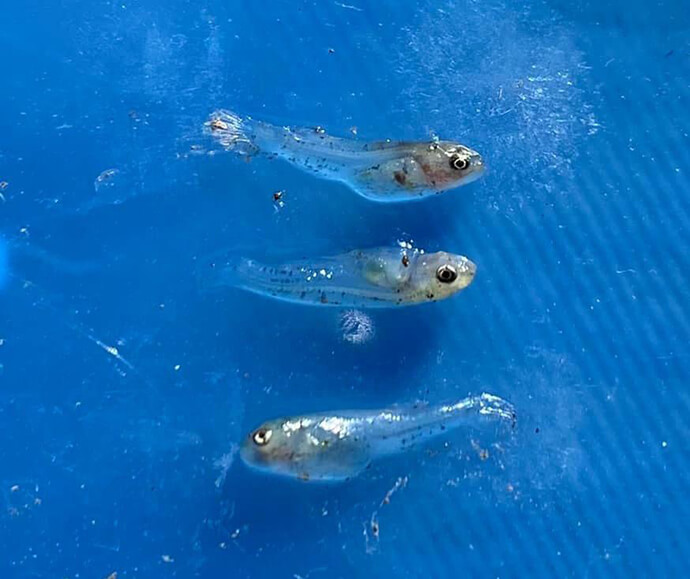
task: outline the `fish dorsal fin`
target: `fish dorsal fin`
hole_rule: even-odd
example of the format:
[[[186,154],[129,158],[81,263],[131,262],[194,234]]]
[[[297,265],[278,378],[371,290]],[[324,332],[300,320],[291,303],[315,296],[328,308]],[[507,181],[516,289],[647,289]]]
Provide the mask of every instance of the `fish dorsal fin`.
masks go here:
[[[378,140],[362,144],[363,150],[372,152],[379,151],[387,151],[401,149],[407,149],[418,145],[419,144],[411,141]]]

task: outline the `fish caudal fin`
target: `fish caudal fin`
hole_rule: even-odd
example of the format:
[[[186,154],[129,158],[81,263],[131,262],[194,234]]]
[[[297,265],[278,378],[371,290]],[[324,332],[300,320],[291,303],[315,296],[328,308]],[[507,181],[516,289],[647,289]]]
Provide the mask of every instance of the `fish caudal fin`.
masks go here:
[[[505,421],[514,427],[517,421],[517,414],[513,405],[509,402],[495,395],[487,393],[482,393],[477,397],[478,411],[480,415],[492,417]]]
[[[237,260],[222,254],[217,254],[199,260],[196,269],[196,278],[199,291],[204,292],[212,292],[217,291],[223,288],[240,286],[241,278],[239,270],[244,260]]]
[[[238,115],[228,110],[221,109],[212,113],[209,118],[204,124],[204,133],[210,136],[226,151],[232,151],[241,155],[251,156],[259,153],[259,148],[247,130],[247,125],[248,119],[244,119]]]
[[[451,429],[469,424],[478,426],[477,418],[481,419],[480,423],[486,420],[508,426],[512,429],[516,426],[517,416],[515,409],[511,403],[497,396],[487,393],[467,397],[452,404],[444,405],[437,408],[436,412],[431,415],[438,419],[443,419],[447,428]]]

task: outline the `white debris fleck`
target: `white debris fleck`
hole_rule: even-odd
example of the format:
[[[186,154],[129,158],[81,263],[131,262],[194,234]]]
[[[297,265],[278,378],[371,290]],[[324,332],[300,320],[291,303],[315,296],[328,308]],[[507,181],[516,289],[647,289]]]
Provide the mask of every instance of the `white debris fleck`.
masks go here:
[[[363,344],[371,340],[375,333],[375,328],[372,320],[365,312],[358,310],[346,310],[340,316],[339,327],[343,340],[352,344]]]
[[[364,524],[365,551],[368,555],[374,553],[378,548],[379,537],[380,533],[379,513],[378,509],[373,511],[369,521]],[[398,478],[393,486],[386,494],[379,504],[379,509],[386,505],[390,504],[391,497],[399,490],[403,488],[407,485],[409,478],[407,476]]]
[[[106,345],[102,347],[105,351],[114,356],[117,357],[119,356],[119,352],[117,348],[112,346],[108,346]]]
[[[114,168],[105,170],[98,175],[94,182],[94,188],[97,192],[104,183],[109,182],[119,173],[119,170]]]
[[[222,486],[226,478],[227,474],[233,463],[238,449],[238,445],[234,444],[230,448],[229,452],[223,455],[214,462],[214,466],[221,471],[215,482],[215,487],[220,488]]]

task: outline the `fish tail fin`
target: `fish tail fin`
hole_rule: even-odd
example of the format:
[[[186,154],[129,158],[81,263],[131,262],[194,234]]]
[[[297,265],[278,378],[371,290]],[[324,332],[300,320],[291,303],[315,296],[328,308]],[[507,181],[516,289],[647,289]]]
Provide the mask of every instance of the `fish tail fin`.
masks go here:
[[[242,287],[246,280],[247,272],[251,270],[252,261],[245,258],[232,257],[226,254],[216,254],[203,259],[198,263],[196,272],[197,284],[198,289],[204,293],[217,291],[229,287]]]
[[[252,123],[251,118],[243,118],[230,110],[221,109],[212,113],[209,118],[204,124],[204,133],[212,138],[222,149],[246,156],[252,156],[257,154],[260,150],[254,139],[251,135],[248,125]]]
[[[447,418],[448,427],[458,427],[469,423],[479,425],[475,419],[487,420],[509,426],[514,429],[517,421],[517,415],[514,406],[509,402],[495,395],[488,393],[482,393],[478,395],[470,396],[450,405],[446,405],[441,408],[441,414]]]
[[[477,398],[477,403],[478,411],[480,415],[498,419],[507,423],[514,427],[517,421],[517,414],[513,405],[509,402],[495,395],[488,393],[481,393]]]

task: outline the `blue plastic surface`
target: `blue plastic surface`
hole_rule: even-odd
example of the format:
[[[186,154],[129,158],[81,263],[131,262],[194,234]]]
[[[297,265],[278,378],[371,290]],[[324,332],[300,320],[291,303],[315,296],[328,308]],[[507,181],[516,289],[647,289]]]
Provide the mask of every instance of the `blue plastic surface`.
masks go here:
[[[689,385],[690,12],[682,1],[533,1],[521,6],[502,0],[194,2],[149,0],[40,2],[31,0],[0,5],[0,183],[0,234],[6,243],[12,270],[0,296],[0,572],[2,578],[310,577],[683,577],[689,575],[690,393]],[[234,451],[247,430],[268,417],[316,410],[451,400],[486,390],[513,401],[518,411],[517,430],[497,446],[456,434],[423,450],[386,461],[347,485],[313,485],[261,475],[244,468]],[[295,306],[232,290],[218,296],[199,293],[194,276],[199,260],[222,248],[257,256],[320,255],[399,241],[466,254],[479,266],[471,288],[446,302],[370,314],[376,334],[363,345],[344,341],[338,311]],[[198,154],[202,122],[219,106],[285,124],[325,127],[332,134],[368,139],[427,139],[433,134],[466,142],[484,154],[490,169],[482,181],[421,203],[378,205],[278,161]],[[284,191],[283,208],[272,201],[276,190]]]

